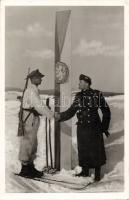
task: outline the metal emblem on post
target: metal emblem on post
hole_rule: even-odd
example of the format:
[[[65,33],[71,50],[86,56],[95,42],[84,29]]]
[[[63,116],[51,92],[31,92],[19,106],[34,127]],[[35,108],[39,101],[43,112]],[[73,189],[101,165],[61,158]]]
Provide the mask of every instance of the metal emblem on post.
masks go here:
[[[56,83],[61,84],[65,83],[68,79],[69,75],[69,69],[67,65],[65,63],[61,62],[57,62],[56,65]]]

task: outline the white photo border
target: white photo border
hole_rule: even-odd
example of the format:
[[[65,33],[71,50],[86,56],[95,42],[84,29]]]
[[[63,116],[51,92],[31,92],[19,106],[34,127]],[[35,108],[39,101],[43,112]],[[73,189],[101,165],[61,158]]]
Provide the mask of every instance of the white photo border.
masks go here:
[[[0,51],[0,105],[0,200],[23,200],[27,200],[52,199],[61,200],[68,199],[66,200],[72,199],[77,200],[86,199],[90,200],[91,199],[103,199],[101,200],[108,199],[120,200],[129,199],[129,112],[128,114],[129,108],[129,69],[129,0],[79,0],[43,0],[45,1],[39,0],[1,0],[0,4],[1,24],[0,29],[1,27],[1,33],[0,42],[1,46]],[[124,103],[124,127],[125,125],[124,146],[124,192],[115,192],[93,193],[6,193],[5,188],[5,91],[4,93],[5,87],[5,6],[44,6],[124,6],[124,90],[125,94]]]

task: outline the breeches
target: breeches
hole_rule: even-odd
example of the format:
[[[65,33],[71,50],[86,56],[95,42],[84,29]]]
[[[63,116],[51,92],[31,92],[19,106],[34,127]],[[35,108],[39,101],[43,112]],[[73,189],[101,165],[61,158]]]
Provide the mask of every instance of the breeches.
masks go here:
[[[19,159],[22,163],[31,162],[35,159],[37,148],[37,133],[39,126],[39,117],[35,116],[32,113],[29,118],[27,120],[25,124],[24,131],[24,136],[22,136],[20,142]]]

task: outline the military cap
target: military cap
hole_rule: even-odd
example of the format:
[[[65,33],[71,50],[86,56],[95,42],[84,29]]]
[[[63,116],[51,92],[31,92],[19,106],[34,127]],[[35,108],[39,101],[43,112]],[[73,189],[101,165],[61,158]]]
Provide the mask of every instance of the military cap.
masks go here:
[[[91,85],[91,78],[83,74],[82,73],[79,77],[79,80],[83,80],[87,82]]]
[[[37,68],[36,70],[32,71],[27,77],[31,79],[31,78],[36,77],[41,77],[41,78],[45,76],[41,73],[40,72]]]

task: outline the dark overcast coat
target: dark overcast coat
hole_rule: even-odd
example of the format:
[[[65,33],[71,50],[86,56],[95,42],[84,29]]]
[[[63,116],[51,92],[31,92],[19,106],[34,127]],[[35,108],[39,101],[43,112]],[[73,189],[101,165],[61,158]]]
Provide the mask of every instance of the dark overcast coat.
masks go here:
[[[73,102],[69,109],[61,113],[60,112],[61,116],[60,121],[64,121],[69,119],[75,115],[76,112],[78,120],[77,125],[77,137],[78,149],[79,165],[82,166],[87,166],[87,165],[92,168],[97,167],[95,166],[100,166],[106,163],[106,157],[103,138],[103,132],[107,131],[108,130],[111,116],[110,110],[108,105],[104,97],[100,91],[96,90],[94,90],[90,88],[90,89],[83,91],[77,93]],[[102,122],[101,120],[97,109],[101,109],[102,113]]]

